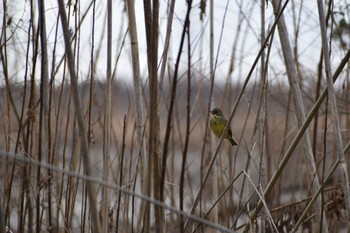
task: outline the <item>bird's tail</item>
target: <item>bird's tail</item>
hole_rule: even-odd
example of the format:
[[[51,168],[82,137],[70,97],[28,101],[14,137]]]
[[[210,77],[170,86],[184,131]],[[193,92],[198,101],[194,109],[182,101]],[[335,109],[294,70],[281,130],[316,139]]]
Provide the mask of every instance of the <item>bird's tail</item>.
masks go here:
[[[232,146],[238,145],[236,141],[232,138],[229,139],[229,140]]]

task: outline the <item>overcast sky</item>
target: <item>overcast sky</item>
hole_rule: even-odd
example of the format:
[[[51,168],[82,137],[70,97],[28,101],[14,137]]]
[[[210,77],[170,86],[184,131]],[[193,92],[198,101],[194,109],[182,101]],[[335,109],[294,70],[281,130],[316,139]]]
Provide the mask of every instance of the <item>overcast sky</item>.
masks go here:
[[[261,1],[220,0],[214,2],[214,47],[216,56],[220,44],[220,49],[218,55],[216,78],[220,80],[227,78],[228,69],[233,46],[236,37],[238,37],[235,64],[236,68],[230,78],[239,82],[245,78],[260,48],[261,15],[260,10]],[[316,1],[290,1],[285,13],[291,44],[295,45],[293,18],[293,7],[297,18],[300,22],[299,27],[298,49],[299,61],[306,73],[315,74],[321,48]],[[7,51],[11,65],[14,69],[8,70],[13,81],[19,81],[23,80],[30,9],[29,1],[15,0],[8,2],[8,12],[6,17],[12,21],[7,30],[7,37],[12,36],[7,45]],[[205,78],[209,78],[209,2],[202,22],[199,17],[199,1],[194,1],[191,13],[191,32],[192,72]],[[104,0],[96,2],[95,25],[95,56],[101,43],[100,57],[96,60],[97,76],[103,79],[105,75],[107,50],[106,45],[106,30],[104,30],[107,2]],[[80,66],[79,72],[81,80],[86,80],[90,71],[90,66],[93,16],[92,18],[92,8],[83,23],[80,35],[80,54],[79,58]],[[113,65],[127,29],[128,23],[123,1],[113,1]],[[181,33],[187,7],[186,0],[177,0],[173,24],[171,44],[169,58],[172,65],[178,52]],[[136,0],[135,4],[138,29],[139,47],[142,77],[147,78],[145,29],[144,28],[143,1]],[[281,57],[280,45],[277,32],[272,45],[269,78],[274,81],[279,77],[284,77],[285,71]],[[55,28],[58,11],[56,0],[45,1],[46,6],[47,28],[50,62],[55,39]],[[116,79],[132,80],[132,75],[129,38],[127,35],[117,68]],[[160,1],[160,26],[159,53],[161,56],[166,30],[168,1]],[[60,58],[64,52],[64,43],[60,25],[57,44],[58,48],[56,60]],[[271,3],[266,8],[265,27],[270,28],[274,19]],[[335,68],[343,54],[336,47],[335,42],[332,48],[332,64]],[[91,1],[81,1],[79,18],[87,9]],[[181,64],[185,65],[187,54],[183,53]],[[70,24],[74,33],[74,20]],[[254,76],[258,78],[259,67]],[[5,13],[0,9],[1,17]],[[60,82],[59,75],[56,82]],[[187,45],[183,51],[187,51]],[[0,72],[4,72],[1,67]]]

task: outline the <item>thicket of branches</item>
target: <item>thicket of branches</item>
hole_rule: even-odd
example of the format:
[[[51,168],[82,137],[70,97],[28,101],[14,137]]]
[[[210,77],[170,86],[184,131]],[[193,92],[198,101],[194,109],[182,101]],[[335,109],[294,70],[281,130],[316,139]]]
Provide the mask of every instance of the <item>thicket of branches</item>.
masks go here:
[[[0,161],[1,171],[0,232],[90,232],[241,232],[256,231],[295,232],[307,229],[313,232],[332,232],[350,229],[349,149],[350,145],[350,65],[350,31],[349,2],[318,1],[314,5],[300,1],[204,1],[132,1],[91,1],[87,3],[59,0],[51,2],[43,0],[23,2],[3,0],[1,13],[0,68],[1,91],[0,108]],[[222,107],[239,145],[233,148],[224,140],[214,138],[208,126],[210,108]],[[87,40],[86,24],[92,30]],[[316,38],[310,40],[310,30]],[[127,84],[119,80],[122,75]]]

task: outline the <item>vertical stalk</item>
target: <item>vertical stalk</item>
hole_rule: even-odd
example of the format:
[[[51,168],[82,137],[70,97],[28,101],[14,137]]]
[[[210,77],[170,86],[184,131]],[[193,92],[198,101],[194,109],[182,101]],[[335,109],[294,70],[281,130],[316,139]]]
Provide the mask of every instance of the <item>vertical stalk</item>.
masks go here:
[[[305,120],[305,111],[298,82],[298,77],[296,67],[294,61],[292,50],[289,40],[287,28],[283,15],[281,15],[277,25],[282,48],[283,56],[288,76],[289,83],[293,92],[294,104],[297,110],[296,113],[297,113],[298,125],[300,129]],[[310,175],[314,181],[312,184],[312,189],[314,193],[319,189],[320,185],[319,180],[317,175],[317,171],[312,150],[312,145],[310,135],[308,130],[306,129],[304,136],[304,146],[305,156],[308,163]],[[322,202],[321,198],[318,198],[316,204],[316,216],[319,221],[323,213],[322,211]],[[280,2],[281,1],[273,0],[272,3],[274,9],[275,15],[278,15],[281,7]],[[323,220],[323,226],[322,228],[324,232],[328,232],[327,222]]]
[[[49,91],[48,84],[48,62],[46,30],[45,9],[44,0],[38,0],[39,20],[40,39],[41,51],[41,72],[40,95],[40,108],[39,139],[38,158],[39,162],[43,159],[43,155],[48,157],[48,162],[50,162],[49,144],[48,141],[50,140],[48,120],[48,89]],[[51,181],[50,172],[49,170],[47,199],[48,201],[48,228],[50,232],[52,228],[51,191]],[[37,220],[39,220],[40,208],[41,204],[40,195],[40,187],[38,187],[37,204]],[[40,185],[41,179],[41,169],[39,166],[37,172],[37,177],[38,185]],[[38,221],[36,231],[39,233],[41,230],[41,221]]]
[[[79,95],[77,79],[75,73],[75,63],[70,42],[70,35],[65,8],[63,0],[58,0],[59,12],[61,16],[61,20],[65,43],[66,50],[66,54],[68,59],[68,66],[70,73],[74,105],[75,105],[75,112],[77,123],[78,123],[79,133],[82,149],[82,154],[84,166],[84,173],[88,176],[92,176],[92,170],[88,147],[87,139],[85,131],[84,121],[80,97]],[[95,194],[96,194],[95,188],[94,184],[90,182],[86,182],[87,189],[87,193],[91,214],[92,228],[95,233],[100,233],[100,225],[98,212],[96,206]]]
[[[210,64],[210,78],[212,86],[210,87],[214,87],[215,74],[214,59],[214,25],[215,21],[214,16],[214,0],[210,0],[210,10],[209,17],[210,17],[209,21],[210,23],[209,27],[210,52],[209,56]],[[212,184],[213,195],[213,199],[217,201],[218,195],[218,175],[219,169],[217,163],[213,168],[213,174],[212,178],[213,186]],[[212,134],[211,135],[211,154],[214,154],[215,152],[216,137]],[[214,208],[214,222],[218,224],[218,208]],[[210,102],[210,106],[215,106],[215,99],[214,97],[209,100]],[[208,111],[210,111],[211,110],[209,106]],[[200,184],[204,186],[204,183]]]
[[[55,113],[55,124],[54,128],[52,148],[50,157],[53,165],[58,165],[57,158],[62,162],[62,166],[64,170],[65,164],[65,160],[64,156],[55,157],[57,149],[57,144],[58,138],[61,134],[60,133],[60,122],[62,97],[62,93],[61,93],[58,100],[57,109]],[[49,116],[51,116],[51,109],[55,109],[54,101],[53,101],[55,95],[51,93],[56,91],[55,90],[54,82],[55,78],[55,74],[54,72],[56,63],[56,58],[57,54],[56,53],[58,33],[59,23],[59,13],[56,20],[55,37],[54,42],[53,57],[51,62],[50,83],[50,89],[49,112]],[[63,176],[58,176],[56,183],[59,188],[57,191],[56,213],[56,222],[54,227],[59,226],[60,222],[60,208],[57,207],[62,205],[62,200],[64,180],[64,174],[60,174]],[[51,125],[51,117],[49,117],[49,125]]]
[[[123,130],[122,145],[120,162],[119,181],[119,187],[122,187],[123,175],[124,160],[125,148],[125,139],[127,122],[126,117],[124,114],[123,126]],[[121,193],[119,190],[117,203],[116,226],[116,232],[119,232],[119,217],[120,211],[121,197]],[[127,206],[128,204],[124,205]]]
[[[175,101],[176,94],[177,80],[179,67],[181,58],[182,50],[183,49],[186,32],[186,30],[190,30],[188,28],[190,20],[190,18],[189,18],[192,6],[192,2],[191,0],[187,2],[188,6],[187,7],[187,11],[185,20],[180,41],[180,44],[177,57],[175,64],[175,68],[174,75],[172,81],[171,97],[170,102],[169,108],[166,128],[166,132],[164,142],[162,161],[162,166],[161,183],[162,187],[160,191],[162,192],[161,196],[163,196],[166,165],[167,156],[168,150],[168,145],[170,137],[172,117]]]
[[[7,7],[7,0],[2,1],[3,12],[3,16],[2,20],[3,30],[1,33],[0,42],[3,44],[0,47],[0,55],[1,63],[6,84],[6,100],[8,112],[7,116],[9,121],[10,107],[10,102],[9,104],[10,96],[10,86],[8,81],[7,48],[7,33],[6,35],[7,27],[6,19]],[[4,181],[5,179],[4,186],[4,194],[3,198],[7,201],[4,201],[4,228],[6,223],[8,226],[10,223],[10,204],[12,188],[12,184],[14,173],[15,166],[13,164],[11,173],[7,166],[5,166],[5,174]],[[6,152],[10,152],[10,138],[5,142],[6,144]],[[11,131],[10,124],[7,124],[6,131],[7,129],[9,136]],[[9,164],[8,158],[6,158],[6,165]],[[9,173],[11,175],[8,177]]]
[[[146,180],[145,184],[146,186],[146,190],[145,195],[150,196],[151,194],[152,179],[153,165],[152,166],[153,154],[154,148],[157,148],[158,140],[154,137],[158,137],[151,134],[157,129],[154,129],[155,125],[154,123],[155,119],[153,119],[158,117],[154,111],[154,103],[152,104],[154,97],[152,94],[153,87],[150,87],[155,84],[153,82],[157,80],[153,76],[151,67],[152,59],[152,47],[152,23],[153,19],[152,16],[151,1],[147,0],[144,0],[144,17],[146,34],[147,48],[147,54],[148,62],[147,62],[149,74],[150,96],[150,104],[151,102],[149,117],[150,126],[149,127],[149,134],[150,132],[149,138],[148,145],[149,143],[148,153],[146,163],[146,170],[147,174],[145,174]],[[150,230],[150,203],[146,202],[145,204],[144,221],[144,231],[149,232]],[[152,137],[154,140],[154,145],[152,142]]]
[[[319,22],[321,31],[322,45],[322,49],[324,57],[325,70],[327,83],[327,87],[329,99],[330,107],[334,129],[335,143],[338,157],[340,164],[340,170],[343,189],[345,199],[346,213],[346,217],[348,221],[348,230],[350,230],[350,195],[349,176],[347,170],[347,165],[345,157],[343,150],[343,145],[340,127],[339,116],[338,114],[337,103],[333,84],[333,80],[331,72],[330,53],[329,44],[327,34],[326,26],[326,22],[323,3],[321,0],[317,0],[318,9],[319,17]]]
[[[188,60],[187,73],[187,94],[186,111],[187,109],[186,116],[186,135],[184,148],[183,153],[181,171],[180,177],[179,198],[179,208],[182,212],[183,210],[184,192],[184,183],[186,164],[188,150],[190,131],[190,124],[191,94],[191,50],[190,29],[190,22],[189,20],[188,24],[186,32],[187,32],[188,53],[187,62]],[[180,228],[182,233],[184,232],[184,220],[182,215],[180,215],[180,222],[181,220]]]
[[[111,73],[112,51],[112,0],[108,0],[107,3],[107,53],[106,86],[105,114],[104,129],[103,152],[103,181],[108,183],[109,177],[109,170],[110,152],[111,130],[110,132],[111,126],[111,98],[112,78]],[[107,186],[103,186],[102,191],[102,213],[101,217],[102,221],[102,226],[101,228],[102,232],[109,232],[108,223],[108,216],[109,194],[109,190]]]
[[[148,44],[149,60],[148,59],[149,69],[149,75],[150,83],[149,87],[150,95],[150,112],[149,119],[150,123],[149,136],[150,134],[149,143],[149,155],[151,158],[151,163],[149,169],[153,171],[153,187],[154,199],[162,201],[162,186],[160,178],[159,163],[159,127],[158,104],[158,77],[157,73],[158,57],[158,32],[159,4],[159,0],[153,0],[152,3],[153,10],[152,14],[151,33],[151,40]],[[164,220],[163,211],[160,206],[155,206],[155,218],[156,232],[164,232]]]
[[[268,177],[267,176],[267,161],[268,157],[267,150],[267,140],[266,142],[267,128],[266,114],[267,108],[267,81],[268,83],[267,76],[267,70],[268,66],[266,64],[266,55],[264,50],[261,56],[261,62],[260,85],[260,93],[258,111],[257,117],[256,124],[258,143],[260,145],[259,158],[260,156],[259,177],[259,184],[262,189],[264,189],[266,185]],[[265,40],[265,0],[261,0],[261,5],[260,9],[261,11],[261,30],[260,34],[261,46],[262,47]],[[261,227],[260,232],[265,232],[265,217],[263,213],[261,221]]]
[[[266,187],[263,193],[263,197],[266,198],[271,192],[273,187],[276,183],[296,147],[297,143],[299,142],[310,123],[313,118],[320,107],[323,101],[327,95],[327,89],[324,89],[305,119],[305,121],[299,130],[296,135],[283,157],[272,177]],[[340,63],[333,75],[333,82],[335,82],[339,76],[342,71],[344,67],[348,62],[350,58],[350,50],[348,50],[346,54]],[[251,222],[255,220],[263,205],[262,201],[259,201],[254,209],[250,215],[249,221]],[[350,147],[350,142],[344,147],[344,154],[348,151]],[[244,232],[248,232],[250,228],[250,224],[246,224]]]
[[[129,32],[131,47],[132,58],[133,80],[135,96],[136,120],[136,126],[138,144],[140,148],[140,172],[141,192],[146,195],[150,197],[150,193],[148,191],[150,184],[150,180],[147,180],[145,172],[145,167],[147,166],[146,149],[146,143],[144,143],[144,133],[145,129],[144,120],[144,113],[142,99],[142,84],[140,68],[139,60],[138,41],[136,20],[134,4],[133,0],[126,0],[129,25]],[[139,216],[139,222],[142,224],[138,224],[139,229],[141,229],[143,225],[145,230],[149,229],[146,226],[148,221],[148,217],[143,218],[147,212],[146,208],[150,204],[141,200],[141,204]]]
[[[168,15],[167,27],[165,39],[164,47],[162,55],[162,63],[159,78],[159,95],[162,89],[165,71],[165,70],[167,63],[168,54],[169,50],[172,27],[173,18],[175,5],[175,0],[169,0],[171,1],[170,3]]]

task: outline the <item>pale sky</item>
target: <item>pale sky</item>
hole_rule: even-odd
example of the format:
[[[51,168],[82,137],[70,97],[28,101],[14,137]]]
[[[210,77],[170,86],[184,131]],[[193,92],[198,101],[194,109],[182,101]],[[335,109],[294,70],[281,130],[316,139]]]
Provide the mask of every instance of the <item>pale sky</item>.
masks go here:
[[[218,58],[216,77],[218,81],[226,79],[234,42],[238,33],[235,65],[236,69],[230,77],[239,83],[246,77],[260,47],[261,16],[260,9],[260,1],[223,1],[214,1],[214,43],[215,57],[217,53],[220,40],[221,42]],[[294,2],[295,12],[300,20],[298,41],[299,61],[308,73],[315,74],[321,47],[321,40],[319,31],[316,1],[290,1],[285,14],[292,47],[295,45],[292,4]],[[13,81],[23,81],[30,8],[29,1],[15,0],[8,2],[8,13],[7,18],[11,17],[12,21],[7,31],[7,37],[14,35],[8,42],[7,52],[10,58],[9,62],[14,69],[8,70]],[[203,22],[199,18],[199,0],[193,2],[193,8],[191,14],[191,32],[192,68],[194,74],[200,74],[205,78],[209,78],[209,0]],[[97,76],[102,79],[105,75],[107,50],[106,45],[106,30],[103,31],[106,13],[107,0],[96,1],[95,42],[95,56],[101,43],[100,57],[96,60]],[[88,76],[90,68],[92,29],[92,8],[83,23],[80,37],[81,41],[80,48],[80,79],[85,81]],[[118,53],[127,28],[127,15],[124,11],[124,3],[120,1],[113,1],[113,70],[115,60]],[[173,24],[172,35],[169,57],[173,69],[177,53],[187,6],[186,1],[182,0],[177,0]],[[143,0],[136,0],[135,5],[138,28],[139,47],[142,77],[147,77],[146,45],[144,25]],[[45,1],[50,64],[50,68],[55,36],[56,19],[58,11],[56,0]],[[269,79],[271,80],[285,76],[285,70],[281,56],[280,46],[277,33],[276,32],[271,51]],[[132,75],[129,38],[127,35],[117,68],[116,79],[127,79],[132,80]],[[166,31],[168,1],[160,1],[160,26],[159,53],[161,55]],[[64,50],[64,43],[62,35],[61,26],[59,26],[56,63],[61,57]],[[266,8],[265,27],[269,29],[274,19],[271,2]],[[343,54],[337,50],[334,42],[331,56],[333,67],[337,66]],[[85,12],[91,1],[81,1],[81,15]],[[181,63],[186,66],[187,46],[186,44],[183,51]],[[74,32],[74,21],[71,21],[71,27]],[[0,13],[2,18],[4,13],[1,8]],[[38,79],[40,70],[38,67],[37,73]],[[240,33],[236,30],[241,25]],[[37,14],[36,16],[35,26],[37,26]],[[59,75],[56,82],[60,82]],[[254,70],[259,73],[259,68]],[[0,67],[0,73],[4,72]],[[76,16],[71,13],[72,18]],[[255,73],[255,77],[260,77]]]

